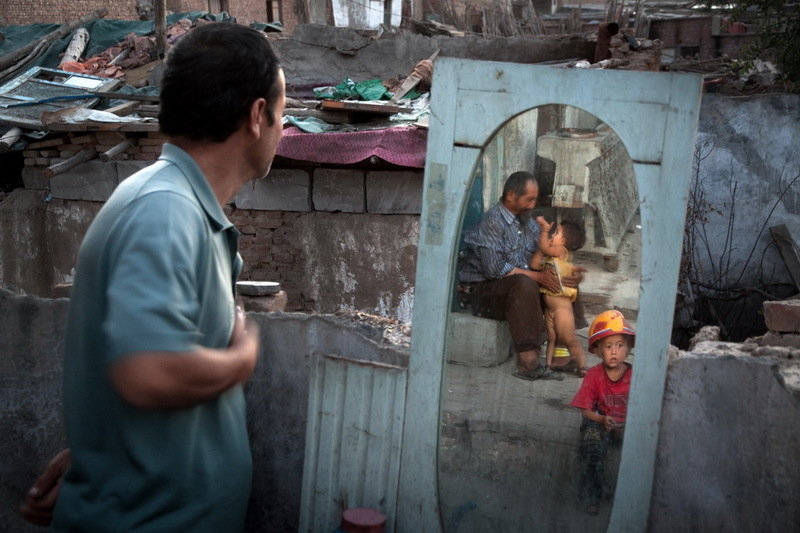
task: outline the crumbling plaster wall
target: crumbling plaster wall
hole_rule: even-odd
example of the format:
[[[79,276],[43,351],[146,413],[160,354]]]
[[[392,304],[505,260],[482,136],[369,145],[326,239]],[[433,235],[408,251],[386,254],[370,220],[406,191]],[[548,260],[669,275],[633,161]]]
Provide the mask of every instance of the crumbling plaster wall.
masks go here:
[[[250,313],[260,326],[262,353],[254,375],[246,386],[248,426],[254,462],[254,472],[247,531],[282,532],[295,530],[298,525],[308,399],[310,354],[320,352],[352,358],[373,360],[407,367],[408,351],[381,342],[382,331],[365,324],[358,324],[330,316],[298,314]],[[66,445],[62,408],[62,355],[68,300],[16,295],[0,287],[0,441],[0,531],[24,532],[41,530],[25,524],[16,514],[19,503],[50,457]]]
[[[730,348],[727,354],[708,355],[683,353],[670,363],[660,429],[649,530],[656,532],[695,531],[797,531],[800,526],[800,428],[800,397],[788,389],[782,377],[786,367],[772,357],[753,357]],[[317,351],[405,366],[408,355],[404,350],[382,343],[377,329],[324,315],[250,314],[261,325],[262,357],[246,389],[249,429],[254,459],[254,478],[248,517],[248,531],[283,532],[296,529],[299,513],[309,377],[309,354]],[[0,289],[0,418],[0,451],[5,459],[0,465],[0,531],[39,531],[22,523],[16,515],[17,504],[48,459],[65,444],[61,395],[61,356],[68,300],[16,295]]]
[[[732,282],[741,275],[741,284],[747,284],[763,273],[766,281],[791,283],[791,279],[768,230],[769,226],[785,223],[796,241],[800,240],[800,154],[797,141],[800,137],[800,94],[768,94],[743,97],[733,97],[713,94],[703,94],[697,140],[697,152],[701,159],[697,176],[697,197],[703,197],[708,207],[701,213],[708,221],[703,225],[707,240],[698,243],[696,257],[700,271],[706,273],[708,283],[722,270],[731,267],[731,272],[723,279]],[[732,239],[728,239],[729,221]]]
[[[292,96],[291,86],[312,86],[339,83],[345,76],[357,81],[377,78],[406,77],[418,61],[428,58],[438,49],[441,57],[451,57],[527,63],[564,59],[593,57],[595,44],[579,36],[531,38],[500,38],[489,40],[477,37],[454,38],[442,36],[428,37],[417,34],[385,35],[378,39],[368,38],[351,29],[309,24],[298,26],[292,35],[279,37],[273,41],[290,85],[288,95]]]

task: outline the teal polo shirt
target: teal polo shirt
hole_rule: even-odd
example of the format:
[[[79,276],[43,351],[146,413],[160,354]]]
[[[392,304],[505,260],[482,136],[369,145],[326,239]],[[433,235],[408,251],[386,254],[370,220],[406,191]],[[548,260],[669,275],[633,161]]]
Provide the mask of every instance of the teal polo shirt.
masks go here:
[[[185,151],[167,143],[158,161],[122,182],[91,224],[80,249],[69,312],[64,365],[64,402],[68,438],[73,463],[63,482],[54,517],[55,531],[225,532],[242,530],[249,496],[252,465],[245,421],[245,406],[242,386],[234,387],[212,401],[187,409],[139,409],[125,403],[112,387],[106,375],[111,363],[136,351],[188,351],[197,347],[224,348],[229,344],[235,317],[234,286],[242,264],[237,251],[238,233],[227,219],[199,167]]]

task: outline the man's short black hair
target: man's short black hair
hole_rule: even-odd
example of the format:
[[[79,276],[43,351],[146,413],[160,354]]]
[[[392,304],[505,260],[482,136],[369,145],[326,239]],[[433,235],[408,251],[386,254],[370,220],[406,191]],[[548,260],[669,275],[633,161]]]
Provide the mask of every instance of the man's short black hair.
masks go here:
[[[502,193],[501,199],[506,199],[509,193],[513,192],[518,196],[524,195],[528,182],[532,182],[537,185],[539,185],[535,177],[532,173],[524,171],[519,171],[511,174],[506,180]]]
[[[168,55],[166,71],[161,85],[159,123],[161,132],[169,136],[180,136],[196,141],[223,142],[246,120],[254,101],[259,98],[265,98],[271,111],[280,93],[278,78],[280,64],[266,37],[262,32],[231,22],[217,22],[195,28],[182,37]],[[268,119],[272,125],[273,115],[269,112]]]
[[[574,251],[580,249],[585,245],[586,237],[584,229],[576,222],[569,220],[564,220],[559,224],[562,229],[565,241],[565,247],[570,251]],[[556,225],[552,227],[555,229]]]

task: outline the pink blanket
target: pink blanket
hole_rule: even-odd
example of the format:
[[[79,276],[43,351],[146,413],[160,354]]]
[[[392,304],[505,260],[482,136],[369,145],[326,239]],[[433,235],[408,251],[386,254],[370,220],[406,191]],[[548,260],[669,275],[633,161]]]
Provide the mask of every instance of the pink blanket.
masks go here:
[[[423,168],[426,154],[427,130],[409,126],[399,126],[394,128],[348,132],[306,133],[295,127],[288,127],[283,132],[282,139],[277,148],[277,155],[292,159],[319,163],[350,164],[365,160],[372,156],[376,156],[388,162],[405,167]]]

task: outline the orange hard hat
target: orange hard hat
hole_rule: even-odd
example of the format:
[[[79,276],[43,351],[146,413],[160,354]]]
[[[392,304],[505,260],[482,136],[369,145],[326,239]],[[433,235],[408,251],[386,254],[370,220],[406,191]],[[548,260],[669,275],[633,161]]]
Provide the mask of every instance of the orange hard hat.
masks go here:
[[[604,338],[618,334],[630,336],[632,346],[635,339],[635,332],[633,328],[620,311],[614,310],[608,310],[598,314],[591,324],[588,331],[589,337],[589,350],[593,349],[597,342]]]

